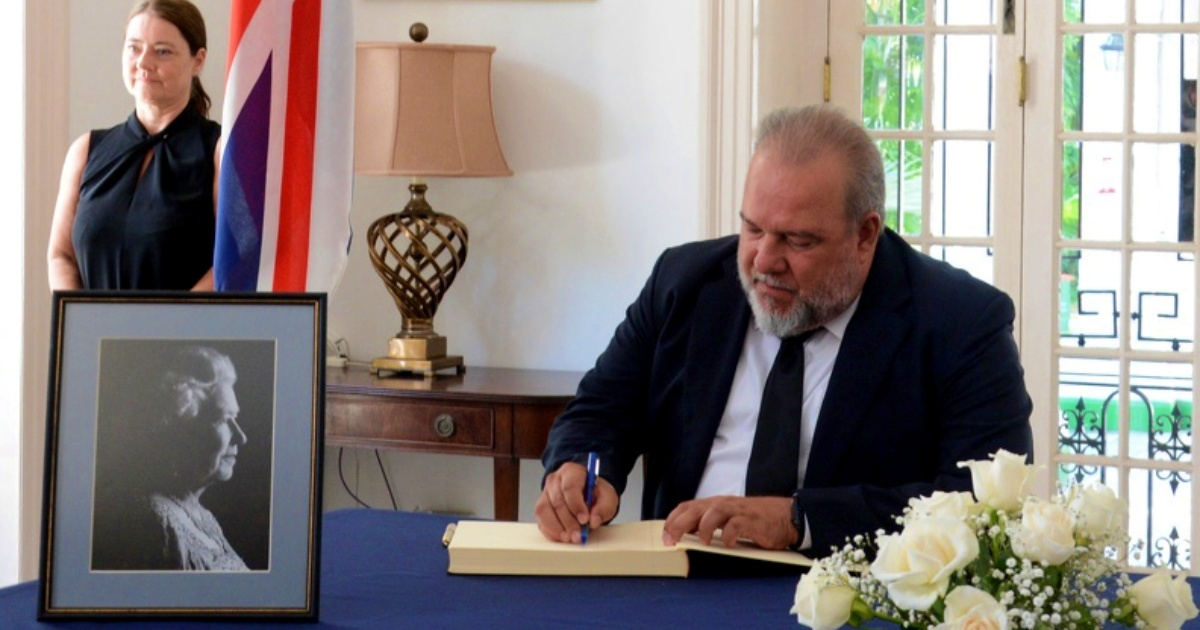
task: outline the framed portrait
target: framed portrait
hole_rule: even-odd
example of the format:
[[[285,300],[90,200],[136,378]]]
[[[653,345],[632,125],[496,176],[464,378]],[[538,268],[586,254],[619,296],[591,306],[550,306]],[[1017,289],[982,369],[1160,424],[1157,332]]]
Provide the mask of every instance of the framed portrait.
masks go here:
[[[109,292],[73,291],[54,293],[38,618],[235,618],[316,620],[318,607],[320,502],[324,411],[325,294]]]

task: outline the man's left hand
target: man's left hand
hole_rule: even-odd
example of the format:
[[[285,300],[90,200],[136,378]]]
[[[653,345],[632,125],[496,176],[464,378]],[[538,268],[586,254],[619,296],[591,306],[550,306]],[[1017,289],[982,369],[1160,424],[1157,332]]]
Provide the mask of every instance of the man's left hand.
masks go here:
[[[745,539],[764,549],[786,549],[798,543],[799,533],[791,522],[792,497],[752,497],[718,496],[688,501],[680,504],[668,515],[663,532],[663,544],[673,545],[688,533],[696,534],[704,544],[711,544],[715,530],[721,530],[721,538],[726,547],[734,547],[739,539]]]

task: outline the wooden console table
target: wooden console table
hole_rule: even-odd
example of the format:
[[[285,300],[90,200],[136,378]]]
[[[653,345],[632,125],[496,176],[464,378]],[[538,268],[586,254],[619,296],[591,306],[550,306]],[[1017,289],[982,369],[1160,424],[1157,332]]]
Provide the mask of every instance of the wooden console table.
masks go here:
[[[419,377],[377,377],[365,369],[329,368],[326,372],[326,445],[335,446],[472,455],[492,458],[494,474],[494,517],[499,520],[518,519],[519,459],[540,459],[552,423],[573,396],[583,373],[576,372],[471,367],[463,374],[428,379]]]

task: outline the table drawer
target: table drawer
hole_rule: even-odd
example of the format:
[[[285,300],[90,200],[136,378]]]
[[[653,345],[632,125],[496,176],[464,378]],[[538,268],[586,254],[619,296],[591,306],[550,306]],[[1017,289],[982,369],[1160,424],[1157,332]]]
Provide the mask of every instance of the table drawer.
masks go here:
[[[495,442],[495,421],[492,409],[485,406],[451,405],[434,403],[426,404],[406,401],[401,404],[384,399],[367,399],[351,396],[329,395],[327,402],[326,431],[328,438],[368,442],[376,441],[412,445],[426,444],[430,446],[493,449]]]

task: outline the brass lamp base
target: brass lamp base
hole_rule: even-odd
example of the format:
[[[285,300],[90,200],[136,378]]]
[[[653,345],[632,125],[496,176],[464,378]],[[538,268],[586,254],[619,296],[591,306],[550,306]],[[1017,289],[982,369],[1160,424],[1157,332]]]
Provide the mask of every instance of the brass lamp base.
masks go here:
[[[373,360],[370,369],[373,374],[382,372],[420,374],[427,379],[433,379],[440,371],[455,367],[455,374],[463,374],[466,369],[461,355],[451,355],[432,359],[401,359],[390,357],[380,357]]]
[[[438,335],[407,336],[403,332],[389,340],[387,356],[396,359],[433,359],[447,356],[447,346],[446,337]]]
[[[420,374],[427,378],[433,378],[437,372],[455,367],[455,374],[462,374],[465,370],[462,356],[446,354],[447,343],[444,336],[433,334],[406,334],[402,332],[388,341],[388,356],[373,359],[370,372],[414,373]]]

